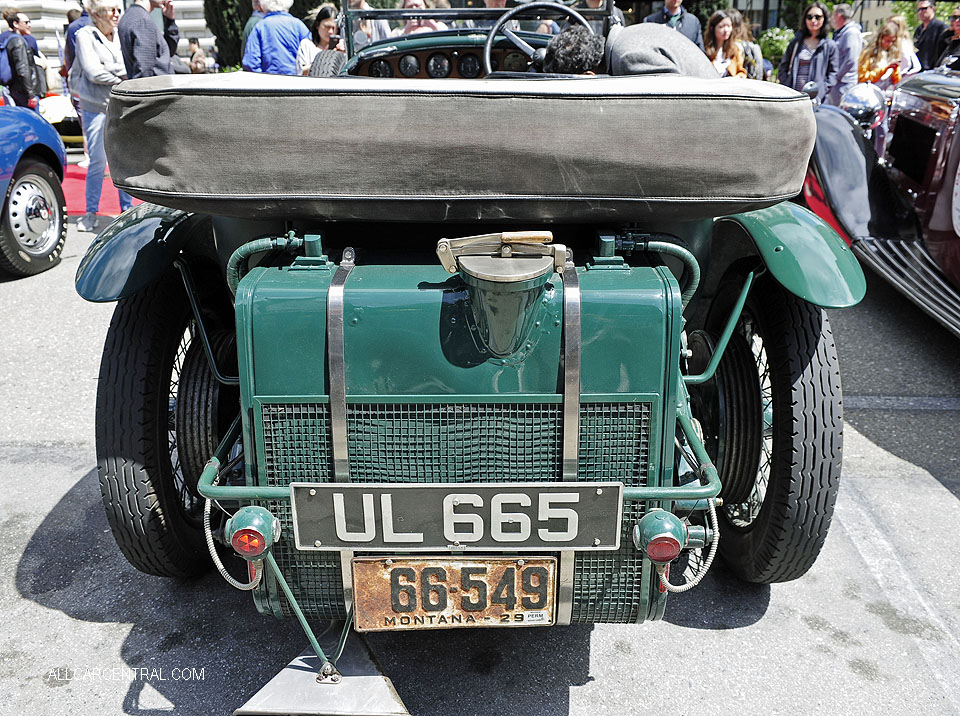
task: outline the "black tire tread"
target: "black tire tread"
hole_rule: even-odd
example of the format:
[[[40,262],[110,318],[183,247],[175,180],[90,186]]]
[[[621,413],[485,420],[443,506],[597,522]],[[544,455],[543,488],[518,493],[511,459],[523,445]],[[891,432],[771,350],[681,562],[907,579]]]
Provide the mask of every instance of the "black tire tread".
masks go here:
[[[189,577],[207,571],[209,563],[201,531],[188,529],[171,502],[172,484],[166,484],[160,461],[168,459],[165,427],[157,424],[166,411],[157,401],[167,400],[170,360],[170,342],[174,340],[174,350],[186,324],[189,309],[183,289],[176,274],[169,272],[142,292],[119,302],[108,330],[100,371],[97,401],[96,437],[101,494],[110,528],[122,553],[133,566],[148,574],[172,577]]]
[[[823,310],[790,294],[770,279],[759,284],[750,304],[759,318],[770,370],[773,394],[774,428],[771,474],[763,507],[750,529],[740,532],[728,524],[722,531],[721,552],[742,579],[760,584],[796,580],[810,569],[820,553],[830,525],[839,486],[842,452],[842,394],[838,359],[830,325]]]
[[[308,72],[308,76],[313,77],[333,77],[339,75],[346,62],[346,57],[344,53],[334,50],[321,50],[314,60]]]

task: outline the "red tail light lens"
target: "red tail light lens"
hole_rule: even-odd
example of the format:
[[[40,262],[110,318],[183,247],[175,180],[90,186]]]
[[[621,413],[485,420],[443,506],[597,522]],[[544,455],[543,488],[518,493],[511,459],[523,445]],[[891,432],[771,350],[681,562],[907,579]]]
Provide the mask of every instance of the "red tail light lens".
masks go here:
[[[266,550],[266,541],[263,535],[254,529],[246,528],[237,531],[233,536],[231,540],[232,545],[236,552],[242,556],[257,556]]]
[[[671,562],[679,556],[681,550],[681,546],[678,540],[669,535],[660,535],[651,540],[646,547],[646,552],[649,559],[653,562],[662,564]]]

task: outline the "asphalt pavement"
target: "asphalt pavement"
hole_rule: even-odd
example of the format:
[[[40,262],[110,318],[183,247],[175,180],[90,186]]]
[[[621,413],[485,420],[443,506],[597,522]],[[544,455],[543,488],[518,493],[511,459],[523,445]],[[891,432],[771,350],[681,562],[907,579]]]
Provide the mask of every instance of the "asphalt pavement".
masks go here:
[[[696,590],[670,598],[664,620],[654,624],[508,630],[461,630],[380,635],[369,640],[411,713],[420,714],[827,714],[960,714],[960,550],[956,547],[960,508],[960,343],[873,275],[868,275],[868,297],[859,307],[830,313],[841,358],[846,424],[842,484],[835,517],[822,555],[810,573],[795,582],[770,586],[742,585],[719,563]],[[229,714],[307,644],[297,625],[259,616],[249,596],[231,589],[215,573],[191,582],[144,576],[126,563],[112,541],[101,506],[95,466],[94,403],[101,348],[113,306],[88,304],[73,293],[72,276],[93,234],[80,234],[71,226],[62,264],[41,276],[0,282],[0,486],[0,702],[0,714],[99,716],[115,714]]]

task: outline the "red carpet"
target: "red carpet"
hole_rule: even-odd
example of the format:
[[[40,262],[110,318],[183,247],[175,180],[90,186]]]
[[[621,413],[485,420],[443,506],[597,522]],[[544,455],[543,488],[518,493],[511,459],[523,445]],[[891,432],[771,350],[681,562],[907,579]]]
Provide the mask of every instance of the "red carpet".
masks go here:
[[[63,189],[67,205],[68,215],[81,215],[85,213],[86,204],[85,193],[87,170],[70,163],[66,168]],[[108,175],[104,178],[98,214],[114,216],[121,214],[117,190],[112,183]],[[141,204],[140,200],[134,198],[134,204]]]

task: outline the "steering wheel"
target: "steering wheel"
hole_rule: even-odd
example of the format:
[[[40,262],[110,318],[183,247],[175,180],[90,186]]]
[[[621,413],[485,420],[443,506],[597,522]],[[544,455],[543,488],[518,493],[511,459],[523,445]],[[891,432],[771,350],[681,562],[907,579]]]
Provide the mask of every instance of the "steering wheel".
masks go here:
[[[591,25],[584,17],[571,7],[546,0],[538,0],[519,5],[501,16],[490,29],[484,46],[483,57],[485,73],[489,74],[493,72],[492,65],[492,48],[497,34],[502,34],[515,46],[532,61],[541,60],[545,51],[541,48],[537,50],[506,26],[517,15],[527,13],[532,10],[548,10],[567,15],[570,19],[587,28],[591,34],[595,34]]]

